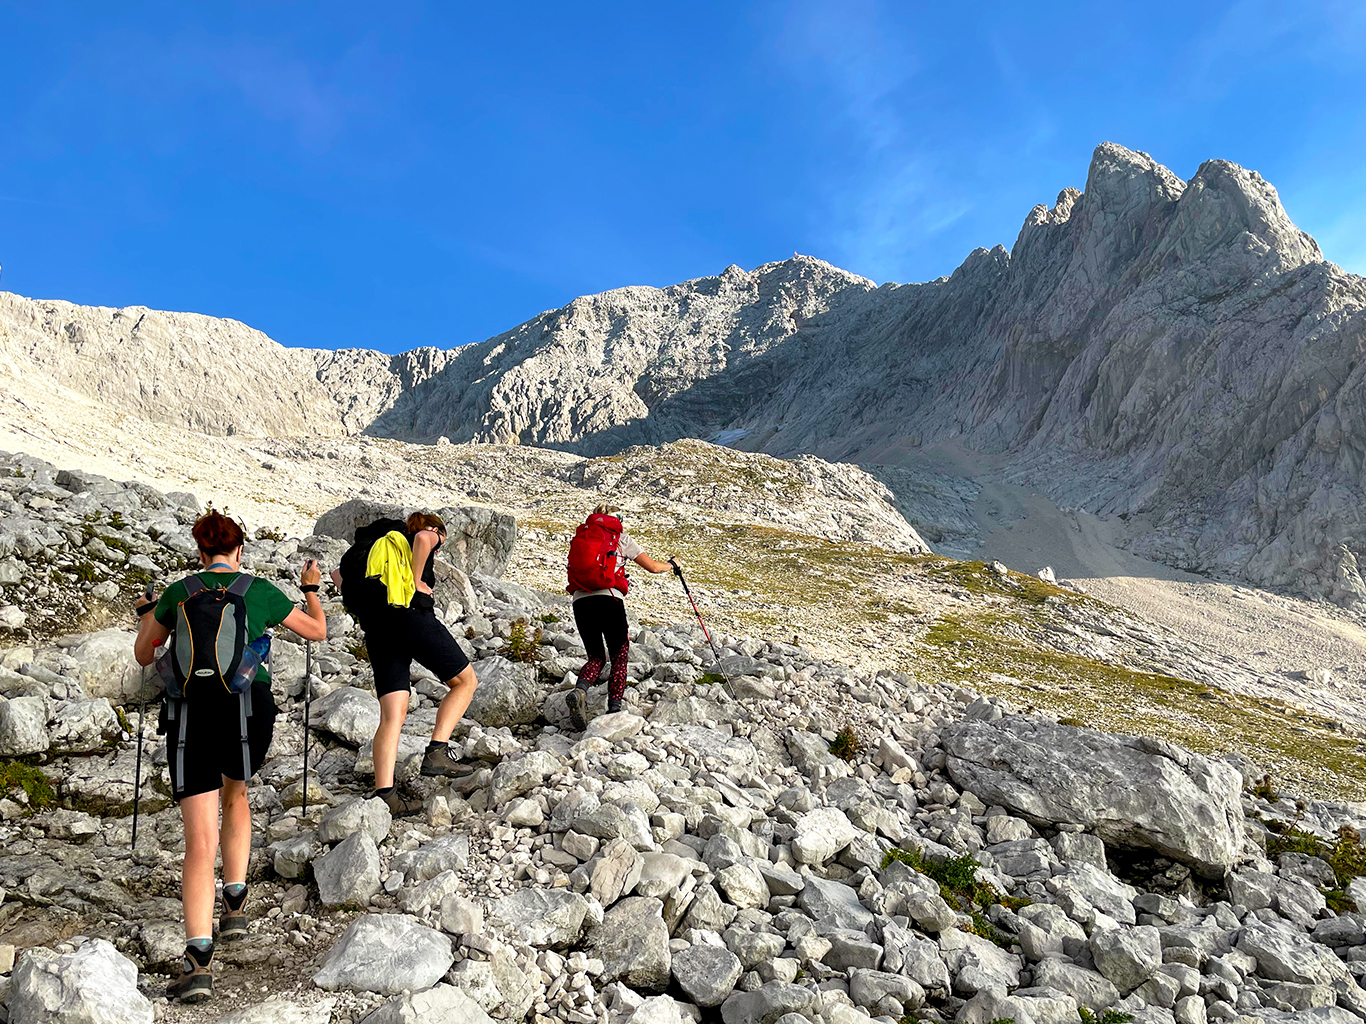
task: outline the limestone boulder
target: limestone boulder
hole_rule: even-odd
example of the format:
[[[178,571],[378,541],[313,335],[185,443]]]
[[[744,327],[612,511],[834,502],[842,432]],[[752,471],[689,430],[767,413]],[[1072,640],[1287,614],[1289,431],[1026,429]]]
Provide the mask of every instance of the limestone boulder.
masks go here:
[[[1241,777],[1234,768],[1154,738],[1122,736],[1063,725],[1042,718],[1009,715],[996,722],[962,721],[943,730],[948,768],[953,781],[988,804],[998,804],[1035,824],[1078,824],[1115,846],[1152,851],[1183,862],[1205,877],[1221,877],[1240,858],[1245,834],[1241,801]]]

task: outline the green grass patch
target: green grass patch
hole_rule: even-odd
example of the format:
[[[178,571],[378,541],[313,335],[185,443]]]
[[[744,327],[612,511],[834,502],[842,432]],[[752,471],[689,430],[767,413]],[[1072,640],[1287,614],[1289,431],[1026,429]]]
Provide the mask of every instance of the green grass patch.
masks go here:
[[[986,562],[946,560],[928,567],[927,576],[932,580],[958,587],[978,596],[992,594],[1009,597],[1027,604],[1044,604],[1050,597],[1077,604],[1088,602],[1087,598],[1063,587],[1047,583],[1037,577],[1008,570],[1004,575],[998,575]]]
[[[1366,875],[1366,847],[1363,847],[1361,833],[1347,825],[1340,828],[1333,841],[1328,841],[1293,824],[1285,825],[1275,822],[1266,822],[1267,826],[1272,832],[1267,841],[1267,856],[1273,859],[1288,851],[1321,858],[1328,863],[1336,875],[1339,885],[1345,887],[1352,879]]]
[[[1007,949],[1013,944],[1013,940],[994,926],[985,916],[984,911],[992,905],[999,904],[1011,910],[1017,910],[1031,903],[1028,899],[1005,896],[990,884],[979,880],[976,873],[981,864],[968,855],[946,859],[938,862],[927,860],[917,851],[892,848],[885,853],[882,865],[883,870],[894,861],[900,861],[937,882],[943,899],[956,910],[970,915],[973,923],[966,929]]]
[[[1362,799],[1366,768],[1366,744],[1337,730],[1333,722],[1282,702],[1225,692],[1179,677],[1137,669],[1049,648],[1049,633],[1027,614],[995,610],[971,616],[940,616],[923,635],[922,643],[940,656],[913,666],[918,673],[998,696],[1095,728],[1129,734],[1158,736],[1208,755],[1240,751],[1271,767],[1297,791],[1332,798]]]
[[[1082,1024],[1129,1024],[1134,1018],[1132,1014],[1110,1009],[1104,1010],[1098,1015],[1087,1007],[1081,1006],[1078,1010]]]
[[[23,760],[0,761],[0,793],[7,795],[21,791],[25,794],[29,808],[37,810],[51,805],[55,797],[50,780],[38,767]]]

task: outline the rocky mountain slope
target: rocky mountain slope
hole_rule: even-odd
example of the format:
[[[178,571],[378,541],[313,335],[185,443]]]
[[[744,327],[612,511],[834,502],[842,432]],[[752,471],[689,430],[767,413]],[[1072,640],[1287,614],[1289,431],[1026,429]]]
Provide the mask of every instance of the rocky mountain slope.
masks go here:
[[[1135,519],[1134,549],[1170,564],[1353,604],[1366,594],[1355,560],[1366,543],[1359,473],[1366,437],[1359,413],[1366,320],[1366,282],[1324,262],[1316,244],[1291,223],[1269,183],[1225,161],[1207,161],[1188,182],[1141,154],[1107,143],[1097,148],[1083,193],[1070,188],[1030,213],[1012,249],[976,250],[950,277],[923,284],[880,286],[805,256],[664,288],[630,287],[576,300],[488,341],[451,350],[421,348],[391,358],[373,352],[286,350],[237,322],[139,309],[110,310],[0,296],[0,349],[14,373],[36,376],[96,400],[110,410],[217,434],[278,435],[367,433],[404,439],[515,442],[606,455],[632,444],[711,436],[781,456],[807,452],[842,461],[913,466],[946,439],[1065,506]]]
[[[862,672],[785,643],[720,632],[720,661],[692,624],[633,621],[627,709],[570,732],[564,700],[584,653],[567,621],[567,598],[480,573],[508,563],[513,527],[473,515],[442,567],[438,612],[467,645],[482,685],[452,744],[480,770],[456,785],[415,775],[442,686],[420,672],[400,747],[404,776],[425,801],[421,816],[396,822],[380,802],[364,799],[378,707],[359,632],[329,597],[329,638],[316,646],[311,676],[302,645],[277,636],[272,655],[276,740],[252,790],[251,935],[218,953],[215,1002],[193,1008],[165,1003],[164,981],[183,944],[177,893],[181,825],[169,799],[165,744],[135,709],[148,684],[130,666],[131,631],[114,628],[6,648],[0,658],[0,1012],[7,1024],[201,1024],[389,1024],[419,1020],[433,1024],[694,1024],[896,1024],[907,1015],[928,1022],[1070,1024],[1111,1010],[1145,1024],[1353,1024],[1366,1019],[1363,805],[1282,798],[1245,758],[1209,758],[1160,740],[1117,736],[1030,713],[918,673]],[[87,593],[134,570],[165,579],[184,560],[195,500],[18,458],[5,460],[8,500],[49,524],[14,531],[10,588],[54,588],[77,552],[102,566]],[[247,547],[253,570],[290,590],[304,556],[335,562],[346,515],[323,516],[310,536],[260,538]],[[145,771],[138,849],[131,849],[132,774],[140,743]],[[312,694],[309,811],[303,811],[304,693]]]

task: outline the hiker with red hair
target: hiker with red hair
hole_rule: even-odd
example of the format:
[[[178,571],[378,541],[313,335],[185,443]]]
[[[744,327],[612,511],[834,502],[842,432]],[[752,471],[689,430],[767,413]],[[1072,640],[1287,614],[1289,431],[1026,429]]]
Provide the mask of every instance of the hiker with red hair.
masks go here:
[[[324,640],[328,629],[319,596],[320,570],[312,559],[306,561],[299,580],[307,609],[300,609],[274,584],[241,572],[245,533],[237,522],[212,509],[196,521],[192,531],[203,570],[169,585],[161,597],[138,604],[139,630],[134,645],[135,660],[144,667],[156,660],[169,689],[158,730],[165,734],[174,799],[179,804],[185,833],[182,890],[187,946],[179,975],[168,984],[167,997],[189,1003],[211,998],[214,945],[215,860],[221,846],[224,886],[218,938],[224,942],[247,936],[247,873],[252,834],[247,782],[264,762],[272,740],[277,709],[272,695],[268,667],[268,629],[281,625],[307,640]],[[156,649],[170,637],[166,653],[157,660]],[[213,629],[190,629],[208,621]],[[228,665],[218,664],[223,655],[231,655]]]

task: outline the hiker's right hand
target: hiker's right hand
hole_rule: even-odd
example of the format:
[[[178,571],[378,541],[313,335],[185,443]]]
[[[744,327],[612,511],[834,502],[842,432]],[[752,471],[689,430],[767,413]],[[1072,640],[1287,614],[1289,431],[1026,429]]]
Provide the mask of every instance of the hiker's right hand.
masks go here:
[[[315,559],[307,559],[300,577],[300,586],[319,585],[321,580],[321,570],[319,565]]]
[[[667,561],[672,567],[675,574],[681,574],[682,566],[681,558],[676,555],[668,557]]]

